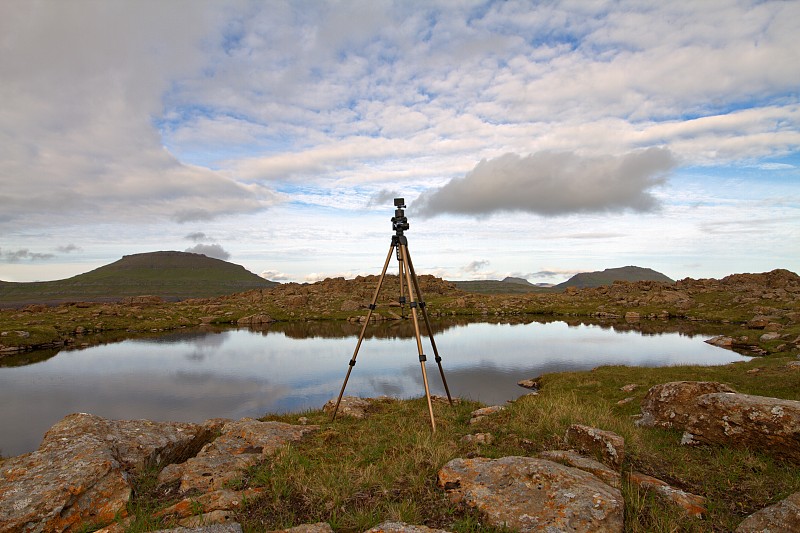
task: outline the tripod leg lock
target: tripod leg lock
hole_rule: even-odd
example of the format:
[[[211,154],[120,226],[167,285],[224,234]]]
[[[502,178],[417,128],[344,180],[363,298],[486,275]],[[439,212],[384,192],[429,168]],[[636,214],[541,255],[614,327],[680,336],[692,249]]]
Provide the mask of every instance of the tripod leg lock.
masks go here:
[[[420,308],[424,309],[426,307],[426,303],[423,301],[419,301],[418,304]]]
[[[351,359],[348,364],[352,367],[355,366],[356,362],[354,359]]]
[[[441,356],[437,355],[435,357],[435,361],[436,363],[440,363],[442,360]]]
[[[372,303],[368,305],[368,309],[372,310],[374,311],[377,307],[377,305],[373,303]]]
[[[409,304],[411,308],[416,308],[418,306],[418,302],[414,301],[413,301]]]
[[[419,360],[420,362],[424,362],[428,359],[427,358],[425,354],[420,354],[419,356]]]
[[[406,298],[405,296],[401,296],[400,298],[399,296],[399,303],[401,304],[405,304],[406,302]]]

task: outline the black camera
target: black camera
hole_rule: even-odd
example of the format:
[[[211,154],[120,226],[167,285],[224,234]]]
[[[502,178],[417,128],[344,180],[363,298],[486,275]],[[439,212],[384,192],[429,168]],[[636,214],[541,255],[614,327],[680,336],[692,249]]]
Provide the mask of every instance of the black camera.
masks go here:
[[[402,234],[402,232],[409,229],[409,224],[407,219],[404,214],[405,203],[404,198],[394,198],[394,204],[396,208],[395,215],[391,220],[393,225],[393,230],[398,234]]]

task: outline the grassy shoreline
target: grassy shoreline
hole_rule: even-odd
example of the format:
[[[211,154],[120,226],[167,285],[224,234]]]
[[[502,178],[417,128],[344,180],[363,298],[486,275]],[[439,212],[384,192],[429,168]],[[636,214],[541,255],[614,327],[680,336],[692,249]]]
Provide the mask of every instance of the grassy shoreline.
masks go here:
[[[686,366],[661,368],[601,367],[585,372],[566,372],[542,376],[539,395],[524,395],[504,409],[474,425],[468,423],[471,411],[483,405],[466,399],[456,406],[434,401],[437,431],[431,434],[425,398],[409,400],[376,399],[365,420],[340,417],[334,422],[321,410],[266,416],[261,419],[320,425],[320,430],[245,472],[230,488],[262,488],[266,490],[233,515],[250,532],[287,528],[305,523],[328,522],[336,531],[361,532],[389,519],[459,532],[498,531],[486,525],[475,511],[452,504],[435,484],[437,471],[455,457],[535,456],[543,450],[565,449],[564,434],[570,424],[584,424],[615,432],[625,438],[627,458],[622,471],[634,470],[663,480],[678,488],[707,498],[708,515],[700,520],[669,508],[631,484],[623,484],[626,532],[731,531],[747,516],[800,490],[800,469],[795,465],[752,450],[710,446],[692,447],[680,446],[681,431],[636,427],[634,421],[642,399],[651,385],[678,380],[704,380],[725,382],[740,392],[800,400],[800,372],[785,372],[786,357],[771,357],[717,367]],[[130,510],[138,517],[128,531],[145,531],[165,526],[151,515],[170,502],[152,489],[138,491]],[[488,445],[462,441],[463,436],[476,433],[490,433],[494,439]],[[623,385],[637,384],[633,392],[622,391]]]

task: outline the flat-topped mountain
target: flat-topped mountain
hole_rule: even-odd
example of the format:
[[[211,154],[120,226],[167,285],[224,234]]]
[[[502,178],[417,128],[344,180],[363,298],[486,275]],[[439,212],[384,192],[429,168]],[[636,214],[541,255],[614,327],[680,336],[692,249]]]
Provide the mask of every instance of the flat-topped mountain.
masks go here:
[[[553,287],[557,290],[562,290],[568,287],[586,288],[599,287],[605,285],[610,285],[617,281],[625,281],[629,282],[644,281],[655,281],[667,283],[675,283],[672,279],[663,274],[651,269],[634,266],[626,266],[626,267],[606,269],[602,271],[589,272],[576,274],[568,280]]]
[[[218,296],[260,288],[275,287],[276,282],[266,280],[236,264],[194,253],[171,251],[159,251],[124,256],[119,260],[86,273],[63,280],[25,283],[0,282],[0,306],[13,306],[34,303],[56,303],[68,301],[116,301],[128,297],[144,295],[158,296],[167,300],[177,300]]]

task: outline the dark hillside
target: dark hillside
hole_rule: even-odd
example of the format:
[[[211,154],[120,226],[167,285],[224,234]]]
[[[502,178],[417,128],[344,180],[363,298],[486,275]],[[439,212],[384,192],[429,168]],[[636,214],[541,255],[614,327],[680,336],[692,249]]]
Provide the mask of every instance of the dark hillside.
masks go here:
[[[638,281],[655,281],[667,283],[674,283],[674,280],[652,269],[633,266],[626,266],[626,267],[606,269],[602,271],[589,272],[577,274],[565,282],[555,286],[554,289],[559,290],[563,290],[568,287],[587,288],[599,287],[606,285],[610,285],[617,281],[637,282]]]
[[[126,256],[113,263],[65,280],[25,283],[0,282],[0,306],[8,307],[36,303],[58,303],[68,301],[117,301],[127,297],[145,295],[158,296],[167,300],[177,300],[218,296],[260,288],[268,288],[278,285],[248,271],[242,266],[198,254],[173,251],[161,251]]]

